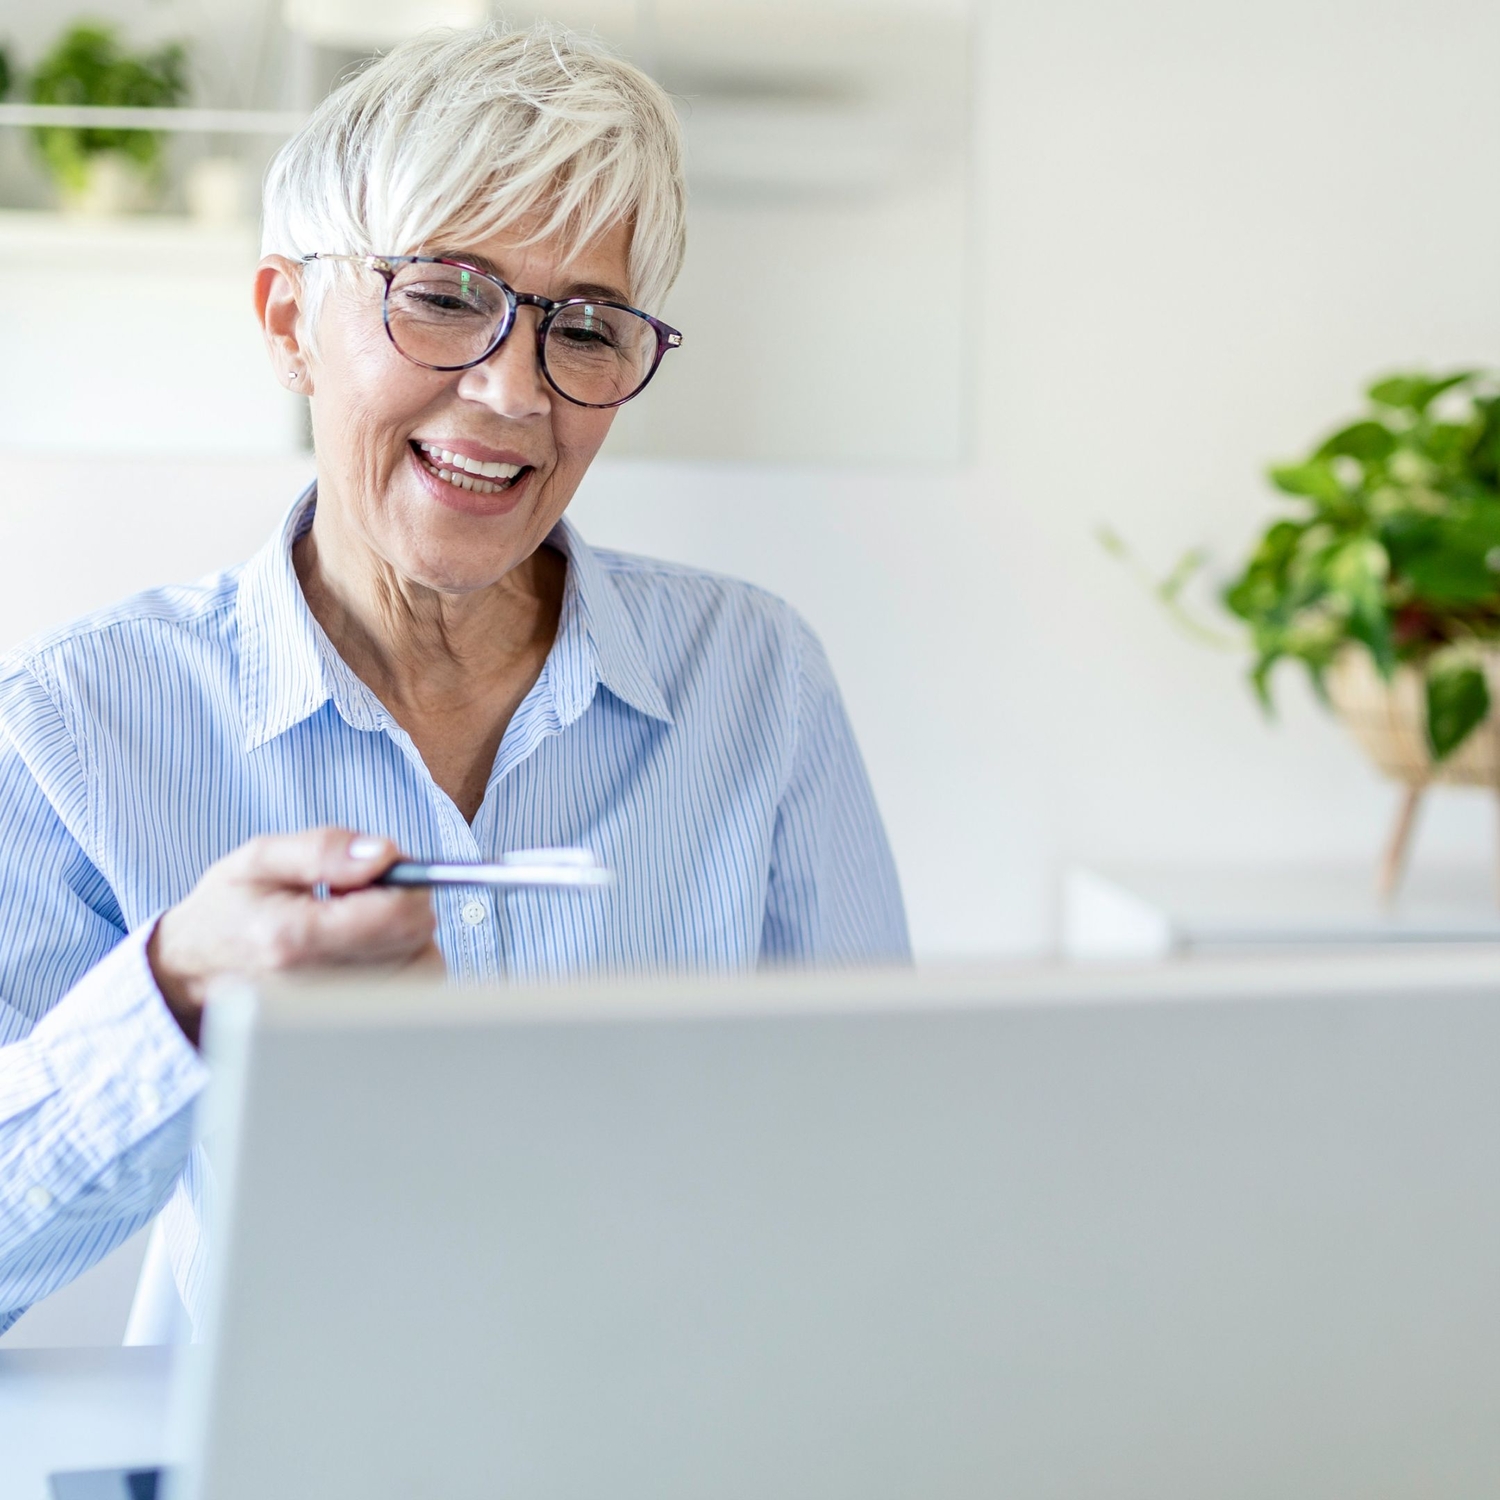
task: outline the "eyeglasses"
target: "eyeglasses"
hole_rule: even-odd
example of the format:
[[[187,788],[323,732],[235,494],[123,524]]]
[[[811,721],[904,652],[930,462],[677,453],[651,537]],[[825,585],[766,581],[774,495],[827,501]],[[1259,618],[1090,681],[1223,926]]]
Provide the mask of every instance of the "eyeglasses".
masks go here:
[[[518,292],[496,277],[462,261],[424,256],[366,256],[314,253],[303,256],[302,261],[346,261],[365,266],[384,278],[382,320],[392,344],[407,360],[433,370],[456,371],[475,367],[493,355],[514,328],[520,306],[536,306],[542,314],[537,331],[538,359],[543,375],[554,391],[570,402],[586,407],[615,408],[639,394],[652,379],[666,352],[681,345],[683,335],[661,321],[623,303],[585,298],[556,301],[535,294]]]

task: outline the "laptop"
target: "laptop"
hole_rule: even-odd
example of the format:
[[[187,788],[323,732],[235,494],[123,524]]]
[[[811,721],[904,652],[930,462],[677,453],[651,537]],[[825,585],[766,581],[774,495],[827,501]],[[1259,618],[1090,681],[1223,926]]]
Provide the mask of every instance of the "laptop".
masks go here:
[[[411,1500],[415,1497],[649,1500],[1241,1500],[1308,1496],[1455,1499],[1500,1491],[1500,965],[1492,954],[1446,953],[1021,973],[920,972],[490,990],[363,982],[243,985],[214,1010],[209,1038],[215,1078],[201,1122],[219,1188],[207,1359],[183,1367],[174,1465],[159,1484],[166,1500]],[[90,1476],[137,1500],[157,1476]]]

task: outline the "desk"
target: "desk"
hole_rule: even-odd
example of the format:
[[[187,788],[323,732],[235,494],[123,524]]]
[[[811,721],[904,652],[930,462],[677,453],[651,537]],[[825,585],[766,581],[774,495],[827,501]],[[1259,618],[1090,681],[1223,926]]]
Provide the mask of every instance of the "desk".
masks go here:
[[[164,1462],[168,1380],[174,1350],[164,1347],[65,1349],[21,1349],[0,1351],[0,1493],[8,1500],[47,1500],[47,1474],[59,1470],[123,1466],[150,1467]]]
[[[1491,944],[1500,942],[1500,915],[1492,869],[1419,865],[1410,872],[1397,900],[1385,905],[1376,894],[1374,864],[1367,866],[1297,866],[1238,869],[1188,868],[1075,868],[1066,875],[1063,892],[1063,953],[1072,959],[1145,960],[1188,954],[1264,953],[1289,950],[1370,948],[1406,944]]]

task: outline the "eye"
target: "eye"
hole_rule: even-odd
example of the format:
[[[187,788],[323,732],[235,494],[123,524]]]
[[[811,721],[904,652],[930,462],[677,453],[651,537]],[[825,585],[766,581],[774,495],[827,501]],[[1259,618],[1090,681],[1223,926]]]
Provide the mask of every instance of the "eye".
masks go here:
[[[404,316],[434,321],[496,320],[504,315],[504,299],[498,288],[486,278],[472,271],[413,264],[403,269],[391,288],[390,305]]]
[[[483,315],[490,311],[487,299],[472,290],[454,283],[442,284],[412,284],[400,289],[400,296],[406,305],[415,309],[435,313],[455,315]]]
[[[408,289],[405,294],[408,301],[433,310],[460,312],[475,311],[474,306],[455,293],[446,291],[426,291],[419,289]]]
[[[552,325],[552,335],[572,348],[616,349],[620,344],[619,331],[612,317],[613,310],[584,304],[563,309]]]

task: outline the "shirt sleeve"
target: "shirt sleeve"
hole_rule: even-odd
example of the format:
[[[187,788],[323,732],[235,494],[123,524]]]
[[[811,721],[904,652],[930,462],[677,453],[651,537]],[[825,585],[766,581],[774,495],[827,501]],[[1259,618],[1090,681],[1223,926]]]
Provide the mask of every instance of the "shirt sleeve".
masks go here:
[[[796,619],[797,662],[796,713],[789,773],[774,827],[761,955],[762,966],[910,963],[910,946],[897,873],[870,784],[825,651],[809,627]]]
[[[189,1154],[191,1103],[206,1079],[206,1068],[164,1005],[144,952],[154,921],[128,934],[110,888],[89,856],[87,773],[61,713],[35,676],[12,665],[0,671],[0,1333],[30,1305],[81,1273],[147,1223],[168,1198]]]

